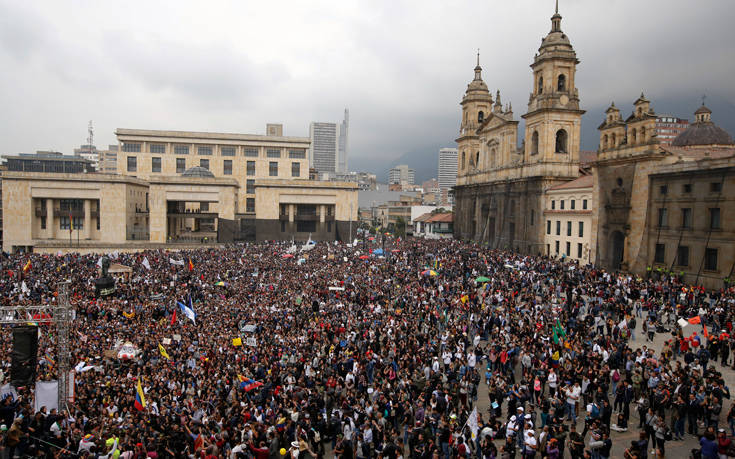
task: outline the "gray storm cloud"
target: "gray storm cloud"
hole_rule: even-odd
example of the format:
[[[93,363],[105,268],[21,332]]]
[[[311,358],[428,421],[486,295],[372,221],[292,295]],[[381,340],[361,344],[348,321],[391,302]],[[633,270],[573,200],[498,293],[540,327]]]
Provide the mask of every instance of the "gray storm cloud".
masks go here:
[[[309,121],[339,121],[344,106],[351,109],[351,165],[380,168],[405,152],[451,145],[458,129],[460,98],[472,77],[476,48],[480,48],[483,77],[492,91],[500,88],[504,102],[512,102],[516,117],[524,113],[531,82],[529,64],[549,26],[554,2],[537,0],[510,2],[443,1],[309,2],[176,2],[176,8],[151,2],[105,3],[30,2],[0,1],[0,155],[49,148],[67,152],[85,141],[87,120],[94,119],[99,146],[114,142],[114,128],[129,127],[262,133],[266,122],[284,122],[286,135],[307,135]],[[735,70],[732,48],[735,35],[730,24],[735,8],[732,0],[709,0],[702,5],[682,0],[608,1],[561,0],[562,27],[571,39],[581,61],[577,76],[583,108],[588,109],[583,128],[586,147],[594,146],[594,129],[610,101],[626,109],[643,89],[659,110],[677,110],[688,117],[702,94],[725,107],[714,114],[723,127],[735,126],[735,91],[730,79]]]

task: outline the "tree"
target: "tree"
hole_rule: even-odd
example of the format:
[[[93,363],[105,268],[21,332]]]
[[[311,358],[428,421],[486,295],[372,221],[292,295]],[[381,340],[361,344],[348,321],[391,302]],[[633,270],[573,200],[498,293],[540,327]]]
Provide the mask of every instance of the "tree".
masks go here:
[[[405,238],[406,234],[406,222],[404,218],[399,216],[396,220],[395,224],[396,232],[396,236],[400,237]]]

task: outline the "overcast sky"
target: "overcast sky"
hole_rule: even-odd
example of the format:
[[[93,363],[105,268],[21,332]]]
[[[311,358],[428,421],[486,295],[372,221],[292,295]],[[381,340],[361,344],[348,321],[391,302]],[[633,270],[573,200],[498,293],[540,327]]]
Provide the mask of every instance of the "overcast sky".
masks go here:
[[[94,120],[96,145],[116,143],[113,133],[117,127],[255,133],[264,133],[266,122],[282,122],[285,135],[307,136],[309,121],[339,121],[346,106],[351,111],[351,158],[393,158],[407,151],[440,142],[452,147],[458,129],[461,97],[474,72],[476,48],[480,48],[484,79],[493,91],[500,88],[503,102],[511,101],[517,118],[525,111],[532,80],[529,65],[549,27],[554,0],[474,1],[421,0],[413,1],[380,0],[187,2],[127,1],[0,1],[0,155],[51,149],[68,153],[86,140],[88,120]],[[562,28],[569,36],[581,61],[576,79],[584,109],[604,107],[613,99],[625,112],[643,89],[652,101],[672,95],[692,98],[692,112],[703,93],[735,104],[734,0],[561,0]]]

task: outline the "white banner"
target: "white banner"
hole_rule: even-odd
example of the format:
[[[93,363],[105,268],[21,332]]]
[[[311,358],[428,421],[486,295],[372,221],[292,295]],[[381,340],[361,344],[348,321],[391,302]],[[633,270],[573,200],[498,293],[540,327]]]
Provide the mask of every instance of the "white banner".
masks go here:
[[[466,424],[469,427],[472,434],[472,440],[476,439],[479,427],[478,422],[478,417],[477,408],[475,407],[469,417]]]
[[[14,387],[13,386],[9,384],[5,384],[4,386],[0,387],[0,400],[5,399],[5,397],[9,395],[11,396],[13,401],[15,401],[16,400],[18,396],[16,391]]]
[[[184,266],[185,264],[183,260],[175,260],[172,258],[170,258],[169,261],[172,265]]]
[[[257,342],[256,338],[252,337],[248,337],[247,339],[246,337],[246,344],[249,346],[253,347],[257,347]]]
[[[46,412],[50,412],[53,409],[58,409],[58,381],[54,380],[52,381],[37,381],[35,388],[35,412],[40,411],[41,407],[45,406],[47,408]]]

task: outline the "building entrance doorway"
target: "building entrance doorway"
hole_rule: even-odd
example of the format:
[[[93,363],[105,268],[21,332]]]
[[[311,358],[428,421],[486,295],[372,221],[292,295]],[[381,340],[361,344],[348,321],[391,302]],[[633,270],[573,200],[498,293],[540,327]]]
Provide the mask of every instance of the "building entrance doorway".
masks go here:
[[[625,237],[622,232],[618,231],[613,231],[611,239],[611,267],[614,269],[620,269],[623,261],[624,253],[624,247]]]

